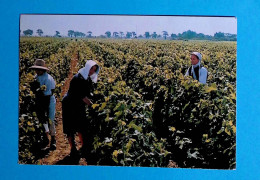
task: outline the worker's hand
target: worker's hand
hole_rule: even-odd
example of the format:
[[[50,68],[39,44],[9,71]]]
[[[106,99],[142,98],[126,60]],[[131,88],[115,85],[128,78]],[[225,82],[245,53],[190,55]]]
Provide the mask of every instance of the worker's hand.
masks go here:
[[[83,97],[83,101],[89,106],[92,106],[93,104],[91,100],[89,98],[85,97],[84,99]]]

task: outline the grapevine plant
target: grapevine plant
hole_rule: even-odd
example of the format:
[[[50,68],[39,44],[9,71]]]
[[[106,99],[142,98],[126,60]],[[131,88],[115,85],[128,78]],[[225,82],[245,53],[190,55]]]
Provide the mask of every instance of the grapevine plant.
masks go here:
[[[159,167],[166,167],[170,159],[174,161],[182,168],[201,168],[234,169],[236,164],[236,48],[236,42],[181,41],[125,40],[91,39],[69,40],[64,39],[56,40],[42,38],[38,39],[30,38],[21,40],[20,49],[20,132],[20,146],[25,146],[25,140],[21,139],[29,135],[23,128],[39,126],[36,122],[33,113],[32,105],[21,108],[25,104],[33,104],[30,99],[31,94],[26,84],[25,75],[29,76],[26,71],[33,62],[33,58],[40,54],[47,55],[42,57],[52,65],[52,72],[59,83],[63,83],[69,68],[69,62],[72,54],[77,53],[79,68],[84,66],[87,59],[97,60],[101,68],[99,80],[93,93],[93,106],[86,109],[89,129],[88,133],[93,141],[91,154],[97,165],[134,166]],[[201,84],[191,78],[184,75],[189,66],[189,61],[191,51],[200,51],[203,55],[202,64],[209,70],[207,85]],[[21,160],[28,163],[36,163],[21,155],[30,152],[33,142],[24,148],[19,149]],[[42,44],[43,49],[37,49],[38,44]],[[35,129],[31,135],[35,134],[35,139],[38,133]],[[61,91],[57,91],[58,96]]]

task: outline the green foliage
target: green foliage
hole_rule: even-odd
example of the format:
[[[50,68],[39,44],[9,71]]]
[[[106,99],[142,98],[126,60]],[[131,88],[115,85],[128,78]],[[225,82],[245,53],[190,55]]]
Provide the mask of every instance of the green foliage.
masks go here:
[[[43,32],[42,29],[37,29],[37,34],[40,36],[42,36]]]
[[[98,157],[107,157],[112,154],[112,158],[117,165],[158,166],[166,165],[166,159],[172,158],[176,160],[181,167],[208,168],[235,168],[235,144],[236,74],[236,69],[235,65],[236,55],[235,43],[189,42],[185,43],[175,42],[174,43],[153,41],[113,41],[95,41],[87,42],[102,66],[101,78],[98,85],[97,94],[103,94],[109,99],[116,102],[97,102],[95,110],[100,110],[98,118],[101,125],[99,139],[99,143],[104,144],[106,138],[111,140],[113,147],[108,146],[109,150],[104,151],[103,146],[97,151]],[[203,64],[209,69],[208,85],[203,85],[183,75],[189,64],[189,53],[195,49],[203,53]],[[145,139],[149,142],[150,150],[155,150],[159,141],[164,140],[163,149],[165,159],[161,159],[160,153],[145,151],[147,148],[138,144],[141,138],[133,138],[136,132],[141,137],[147,136],[144,131],[151,134],[152,139]],[[151,160],[150,164],[136,162],[141,158],[149,159],[146,153],[155,155],[151,158],[157,160],[157,164]],[[148,103],[151,107],[145,111],[140,112],[132,107],[141,107]],[[136,121],[136,117],[145,117],[150,120]],[[129,157],[129,153],[134,146],[134,153]],[[105,136],[105,129],[109,130]],[[133,92],[133,96],[127,92]],[[144,114],[149,114],[148,118]],[[148,122],[152,122],[152,126]],[[139,143],[145,145],[146,143]]]
[[[25,36],[32,36],[33,34],[33,30],[29,29],[28,29],[24,31],[23,32]]]
[[[111,33],[112,32],[108,31],[105,33],[108,38],[112,37],[111,36]]]
[[[29,113],[27,114],[22,114],[19,118],[19,163],[26,164],[33,164],[37,163],[37,156],[39,156],[39,152],[42,147],[42,144],[44,133],[42,125],[38,120],[35,113],[31,114]]]
[[[235,136],[236,132],[235,123],[235,100],[230,98],[228,94],[222,93],[215,84],[209,85],[203,85],[189,78],[184,78],[181,74],[179,79],[171,85],[170,84],[171,89],[160,89],[155,104],[153,119],[158,124],[155,131],[157,135],[166,138],[174,158],[178,162],[181,167],[210,168],[225,169],[234,168],[235,159]],[[175,83],[182,85],[176,87]],[[170,131],[166,131],[168,126]]]
[[[20,81],[19,90],[19,163],[30,164],[35,164],[39,158],[40,154],[39,154],[44,135],[44,131],[43,127],[41,123],[36,116],[35,109],[35,94],[32,87],[34,79],[33,71],[28,68],[33,65],[34,61],[38,58],[45,59],[46,63],[50,70],[50,74],[55,78],[56,84],[55,94],[59,99],[61,90],[61,85],[67,76],[69,68],[72,51],[71,46],[69,46],[67,40],[59,40],[48,38],[20,38],[20,68],[19,77]]]
[[[88,116],[90,123],[91,134],[95,134],[94,149],[94,154],[99,157],[98,164],[105,165],[139,166],[163,166],[166,162],[166,157],[169,153],[165,148],[166,142],[157,139],[153,131],[151,131],[152,127],[151,112],[151,103],[146,103],[141,99],[141,95],[129,88],[124,81],[112,81],[101,75],[102,80],[94,93],[99,94],[104,94],[105,96],[98,99],[91,109],[88,110]],[[117,72],[115,76],[120,79],[121,75]],[[104,93],[104,88],[108,90],[108,94]],[[107,70],[105,67],[103,71]]]
[[[69,69],[68,63],[73,53],[77,52],[79,59],[79,67],[83,67],[87,59],[93,59],[98,61],[101,68],[93,99],[94,105],[87,109],[89,124],[89,132],[93,137],[93,145],[92,156],[96,158],[97,164],[105,165],[165,167],[170,159],[176,160],[180,167],[193,168],[222,168],[227,169],[235,167],[236,139],[236,42],[203,42],[194,41],[188,42],[176,41],[130,40],[92,39],[73,41],[67,41],[61,38],[59,42],[54,41],[50,44],[60,43],[64,46],[55,51],[50,50],[36,51],[33,45],[20,42],[20,61],[21,65],[20,80],[28,73],[28,67],[32,65],[35,54],[42,54],[49,63],[54,62],[51,71],[59,83],[64,81],[66,74],[60,73]],[[208,85],[203,85],[192,79],[183,75],[189,66],[190,51],[200,51],[203,55],[202,62],[209,72]],[[27,87],[25,80],[20,82],[20,106],[30,92],[27,88],[21,86]],[[36,45],[40,47],[37,43],[42,44],[48,44],[48,40],[41,38],[36,41]]]

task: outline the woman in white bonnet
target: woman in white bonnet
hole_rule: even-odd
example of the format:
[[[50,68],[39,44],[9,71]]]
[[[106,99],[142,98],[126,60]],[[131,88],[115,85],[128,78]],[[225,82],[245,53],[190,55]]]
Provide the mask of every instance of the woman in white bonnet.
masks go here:
[[[207,79],[208,75],[208,72],[206,68],[201,65],[202,55],[198,52],[192,52],[191,54],[191,58],[190,58],[192,66],[190,66],[185,75],[186,76],[192,76],[194,80],[195,79],[198,80],[200,83],[205,84],[206,84]]]
[[[71,80],[69,89],[67,93],[64,97],[62,101],[62,108],[63,128],[63,132],[67,135],[71,150],[70,156],[74,156],[79,154],[78,153],[75,142],[75,134],[78,133],[80,141],[81,141],[82,149],[85,147],[90,153],[89,141],[84,136],[85,132],[87,131],[87,127],[88,123],[87,124],[86,109],[86,105],[91,106],[92,104],[91,99],[91,93],[93,90],[93,83],[97,83],[98,72],[99,74],[100,69],[99,65],[93,60],[87,60],[85,67],[81,68],[77,74]]]

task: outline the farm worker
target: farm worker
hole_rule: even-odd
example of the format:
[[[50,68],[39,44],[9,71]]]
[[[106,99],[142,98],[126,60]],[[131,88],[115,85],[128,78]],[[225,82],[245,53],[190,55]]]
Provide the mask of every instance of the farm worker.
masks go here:
[[[44,138],[43,142],[43,146],[47,147],[48,144],[49,146],[49,137],[48,139],[49,133],[51,137],[50,148],[52,150],[56,149],[56,143],[55,136],[56,132],[55,123],[55,112],[56,100],[54,95],[53,95],[56,83],[52,76],[46,72],[49,70],[45,65],[45,61],[41,59],[37,59],[34,64],[34,65],[29,68],[35,70],[36,73],[35,78],[33,83],[31,83],[31,88],[32,90],[35,94],[36,98],[35,102],[36,106],[36,113],[39,120],[43,124],[45,131],[46,135]]]
[[[207,69],[201,65],[202,55],[198,52],[192,52],[191,54],[191,58],[190,58],[192,66],[189,67],[185,75],[186,76],[192,76],[194,80],[195,79],[198,80],[200,83],[205,84],[206,84],[208,73]]]
[[[88,124],[86,114],[86,105],[91,106],[93,104],[90,98],[91,98],[92,92],[94,88],[94,83],[97,83],[97,79],[100,68],[96,62],[92,60],[87,60],[85,67],[81,68],[75,76],[71,80],[69,89],[62,101],[62,109],[63,127],[63,131],[67,136],[70,146],[71,150],[70,152],[70,156],[78,156],[79,154],[76,147],[75,140],[75,134],[78,133],[79,139],[81,143],[81,151],[86,150],[86,149],[90,152],[91,145],[91,141],[86,139],[87,126]]]

